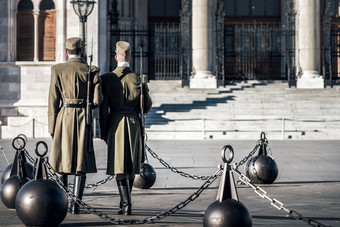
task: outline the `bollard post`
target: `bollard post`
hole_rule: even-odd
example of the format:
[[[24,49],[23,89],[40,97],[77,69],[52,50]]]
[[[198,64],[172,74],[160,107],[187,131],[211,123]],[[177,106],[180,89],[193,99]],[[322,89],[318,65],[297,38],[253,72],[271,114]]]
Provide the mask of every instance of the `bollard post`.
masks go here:
[[[47,145],[43,140],[36,143],[35,153],[38,157],[35,162],[36,163],[36,167],[34,180],[27,182],[19,191],[16,196],[15,205],[16,211],[19,218],[25,226],[58,226],[63,221],[67,214],[68,208],[68,198],[66,194],[58,184],[53,180],[48,179],[48,174],[47,170],[48,166],[48,159],[46,156],[48,149]],[[42,144],[44,149],[38,148]]]
[[[252,221],[251,216],[248,210],[239,200],[238,195],[233,176],[231,165],[234,155],[233,149],[229,144],[223,147],[221,155],[224,163],[223,167],[223,171],[217,196],[216,201],[211,204],[210,205],[205,212],[203,220],[203,226],[206,227],[247,227],[252,227]]]
[[[267,139],[264,132],[262,132],[261,137],[257,144],[259,144],[259,148],[258,155],[251,157],[248,161],[245,168],[246,174],[247,177],[254,183],[267,184],[271,184],[274,182],[278,175],[278,167],[272,155],[271,149],[269,148]]]

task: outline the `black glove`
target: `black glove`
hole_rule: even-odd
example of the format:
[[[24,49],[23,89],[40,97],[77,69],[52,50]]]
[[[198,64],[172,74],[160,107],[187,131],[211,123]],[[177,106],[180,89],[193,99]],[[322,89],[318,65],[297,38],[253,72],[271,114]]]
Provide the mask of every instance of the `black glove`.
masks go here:
[[[52,133],[50,134],[52,139],[54,139],[54,133]]]

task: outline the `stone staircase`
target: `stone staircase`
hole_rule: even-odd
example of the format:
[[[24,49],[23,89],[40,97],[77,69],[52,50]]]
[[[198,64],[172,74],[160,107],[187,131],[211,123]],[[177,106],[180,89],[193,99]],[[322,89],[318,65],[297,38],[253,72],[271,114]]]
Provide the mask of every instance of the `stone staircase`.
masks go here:
[[[340,86],[328,87],[324,89],[303,89],[289,88],[286,81],[257,81],[237,82],[227,86],[214,89],[191,89],[181,86],[181,81],[170,81],[150,81],[149,86],[153,102],[153,107],[146,117],[146,132],[150,140],[175,139],[241,139],[258,140],[262,131],[266,133],[268,139],[329,139],[334,140],[340,138]],[[0,128],[0,138],[13,138],[21,133],[31,137],[49,137],[47,126],[47,105],[31,105],[5,106],[0,106],[2,126]],[[96,121],[97,125],[96,135],[99,136],[98,121]]]
[[[260,139],[260,134],[263,130],[269,139],[340,139],[340,87],[336,86],[332,88],[318,89],[303,89],[289,88],[286,81],[255,81],[239,82],[215,89],[190,89],[186,87],[182,88],[180,81],[150,81],[149,87],[153,102],[153,107],[146,119],[146,130],[149,139]]]

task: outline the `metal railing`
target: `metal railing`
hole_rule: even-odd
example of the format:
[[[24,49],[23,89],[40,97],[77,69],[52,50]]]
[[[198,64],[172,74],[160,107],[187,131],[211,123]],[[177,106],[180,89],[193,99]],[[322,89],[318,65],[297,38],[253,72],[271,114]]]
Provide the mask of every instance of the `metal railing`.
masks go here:
[[[340,119],[299,119],[282,117],[280,118],[251,118],[239,119],[227,118],[223,119],[203,118],[195,118],[163,120],[159,120],[150,118],[147,122],[147,132],[155,132],[159,131],[168,132],[201,132],[201,139],[207,139],[207,133],[229,133],[234,132],[238,133],[247,132],[254,132],[258,133],[263,131],[270,132],[277,132],[281,133],[281,139],[286,139],[286,133],[291,132],[298,132],[302,133],[309,132],[322,132],[321,127],[315,127],[312,129],[303,128],[297,124],[302,123],[323,123],[340,122]],[[48,137],[48,126],[47,122],[42,122],[34,118],[33,118],[20,125],[13,124],[3,125],[0,121],[0,139],[2,139],[5,133],[3,127],[17,128],[16,134],[23,132],[29,137],[33,138],[40,137]],[[166,125],[172,122],[190,122],[196,127],[187,127],[183,129],[177,128],[173,129],[170,127],[163,127],[161,130],[152,128],[152,124],[159,125],[157,124]],[[246,123],[258,122],[259,128],[255,130],[251,128],[247,129],[242,129],[241,122],[248,122]],[[94,138],[100,137],[99,133],[99,124],[97,118],[93,118],[93,126]],[[291,122],[295,123],[293,128],[287,125],[287,122]],[[276,126],[269,129],[267,127],[259,127],[267,124],[271,124],[268,126]],[[240,122],[235,126],[228,126],[228,123],[233,124],[231,123]],[[213,124],[219,123],[219,126],[213,126],[212,122],[216,122]]]
[[[148,130],[149,132],[156,131],[182,132],[201,132],[201,139],[207,139],[207,133],[215,132],[216,133],[221,132],[225,133],[229,132],[240,132],[238,133],[247,132],[254,132],[258,133],[262,131],[271,132],[281,132],[281,139],[286,139],[286,132],[299,132],[303,134],[307,132],[319,132],[323,131],[319,129],[322,127],[311,129],[303,128],[299,128],[298,123],[306,122],[315,123],[338,122],[340,123],[340,119],[300,119],[280,117],[278,118],[249,118],[239,119],[229,118],[221,119],[207,118],[201,117],[203,118],[174,119],[169,120],[156,120],[150,119],[149,126],[152,126],[152,124],[166,124],[169,122],[186,122],[191,121],[195,127],[190,127],[183,129],[176,128],[172,130],[168,129],[161,130],[149,128]],[[263,125],[268,124],[270,121],[272,126],[274,121],[280,122],[275,124],[275,128],[273,128],[266,130],[260,127],[256,130],[250,129],[240,129],[233,127],[228,128],[220,124],[225,124],[228,122],[259,122],[259,125]],[[220,122],[219,128],[215,128],[211,129],[211,122]],[[295,128],[290,127],[292,126],[287,127],[287,122],[295,122]],[[198,127],[199,124],[202,127]]]

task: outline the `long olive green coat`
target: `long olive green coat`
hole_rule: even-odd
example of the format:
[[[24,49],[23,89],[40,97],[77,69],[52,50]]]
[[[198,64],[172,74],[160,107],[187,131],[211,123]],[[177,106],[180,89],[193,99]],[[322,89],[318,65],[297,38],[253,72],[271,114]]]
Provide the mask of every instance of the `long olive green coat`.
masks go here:
[[[114,71],[105,74],[101,76],[104,99],[99,112],[100,113],[99,118],[101,129],[101,138],[105,140],[108,146],[107,165],[107,174],[111,175],[115,174],[130,173],[138,174],[140,171],[142,145],[141,134],[141,127],[138,112],[140,109],[140,95],[141,91],[136,74],[128,67],[117,67]],[[151,109],[152,103],[147,85],[145,83],[144,90],[144,113],[147,113]],[[123,113],[114,109],[119,106],[128,106],[137,110]]]
[[[63,107],[63,103],[82,103],[86,102],[87,92],[87,83],[88,65],[80,58],[71,58],[67,62],[52,66],[51,71],[51,79],[49,92],[48,111],[48,121],[49,133],[54,135],[51,153],[49,160],[53,168],[59,173],[64,173],[73,174],[77,172],[92,173],[97,171],[96,167],[95,154],[93,150],[93,146],[92,140],[88,138],[89,129],[86,126],[85,111],[84,107],[77,108]],[[93,103],[96,107],[102,102],[103,98],[99,73],[99,68],[93,66],[91,72],[93,83]]]

